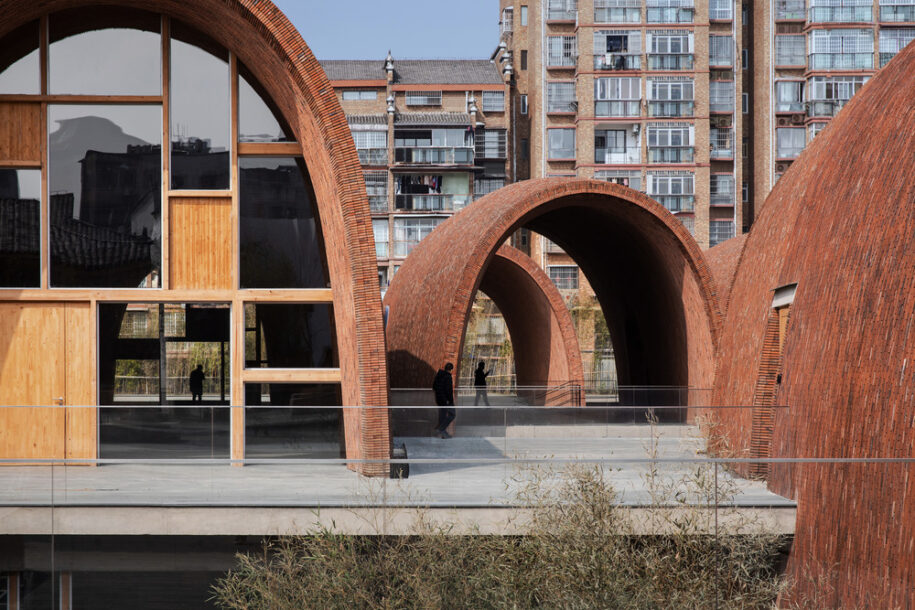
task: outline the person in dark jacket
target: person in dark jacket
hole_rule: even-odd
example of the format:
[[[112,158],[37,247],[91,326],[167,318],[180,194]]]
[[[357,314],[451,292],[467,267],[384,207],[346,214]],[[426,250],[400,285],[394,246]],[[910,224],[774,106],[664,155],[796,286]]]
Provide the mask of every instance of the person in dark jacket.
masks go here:
[[[195,370],[192,371],[189,376],[189,387],[192,397],[192,403],[202,402],[203,383],[205,378],[202,365],[198,364]]]
[[[455,418],[456,414],[454,406],[452,371],[454,367],[451,362],[445,364],[444,368],[439,370],[436,374],[432,386],[436,403],[439,408],[438,413],[439,419],[436,434],[444,439],[450,438],[447,428]]]
[[[490,375],[491,371],[485,371],[485,361],[480,361],[474,373],[474,383],[476,391],[474,406],[479,405],[481,400],[486,406],[490,406],[488,399],[486,378]]]

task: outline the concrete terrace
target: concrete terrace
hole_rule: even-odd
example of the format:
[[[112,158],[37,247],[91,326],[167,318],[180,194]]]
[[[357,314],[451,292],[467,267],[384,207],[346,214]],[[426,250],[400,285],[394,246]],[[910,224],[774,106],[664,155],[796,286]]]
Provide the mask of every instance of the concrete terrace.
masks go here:
[[[348,470],[342,463],[287,460],[254,463],[239,467],[204,460],[107,463],[97,466],[5,465],[0,471],[0,523],[4,534],[179,534],[191,532],[227,535],[304,533],[319,524],[350,533],[409,532],[420,514],[440,522],[457,522],[468,531],[512,532],[524,528],[519,522],[529,508],[517,495],[536,472],[552,483],[559,481],[560,471],[572,463],[602,463],[605,475],[619,494],[619,503],[637,513],[652,502],[646,480],[651,429],[648,425],[613,425],[589,427],[508,427],[498,436],[461,436],[451,439],[408,437],[396,439],[407,446],[410,462],[410,477],[404,480],[368,479]],[[657,426],[657,456],[663,460],[656,467],[673,507],[679,492],[690,503],[706,507],[711,498],[694,496],[683,482],[700,471],[712,476],[712,466],[675,461],[701,459],[703,444],[689,425]],[[765,518],[779,532],[793,533],[795,503],[768,491],[762,482],[741,479],[719,468],[719,491],[727,508]]]

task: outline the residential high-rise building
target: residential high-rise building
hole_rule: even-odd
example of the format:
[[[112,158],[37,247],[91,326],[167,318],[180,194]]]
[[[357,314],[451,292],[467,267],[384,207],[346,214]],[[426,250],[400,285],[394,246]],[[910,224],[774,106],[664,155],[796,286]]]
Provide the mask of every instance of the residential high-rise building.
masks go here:
[[[757,205],[761,205],[776,182],[806,146],[878,69],[915,38],[915,3],[909,0],[774,0],[752,4],[752,70],[754,79],[751,102],[753,149],[756,166],[750,188]]]

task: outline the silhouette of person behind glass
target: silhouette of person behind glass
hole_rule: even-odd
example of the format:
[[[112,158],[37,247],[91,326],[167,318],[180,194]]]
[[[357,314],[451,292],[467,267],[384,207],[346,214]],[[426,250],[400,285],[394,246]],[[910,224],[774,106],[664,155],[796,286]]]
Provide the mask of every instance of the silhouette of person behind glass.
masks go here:
[[[196,368],[189,374],[189,385],[192,398],[192,402],[202,402],[203,382],[205,378],[202,365],[198,364]]]

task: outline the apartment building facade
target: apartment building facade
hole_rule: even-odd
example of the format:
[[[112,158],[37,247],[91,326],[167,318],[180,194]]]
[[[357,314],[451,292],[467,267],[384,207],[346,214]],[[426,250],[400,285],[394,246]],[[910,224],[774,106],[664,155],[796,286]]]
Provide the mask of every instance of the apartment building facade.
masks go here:
[[[757,166],[751,187],[756,201],[762,203],[774,185],[809,143],[864,84],[897,53],[915,38],[915,1],[907,0],[774,0],[753,5],[751,18],[753,33],[753,153]]]
[[[358,151],[369,198],[376,249],[379,283],[383,291],[413,247],[443,221],[478,198],[501,187],[513,179],[511,163],[511,119],[509,109],[509,87],[499,65],[488,60],[395,60],[390,54],[383,60],[329,60],[321,62],[344,110]]]

